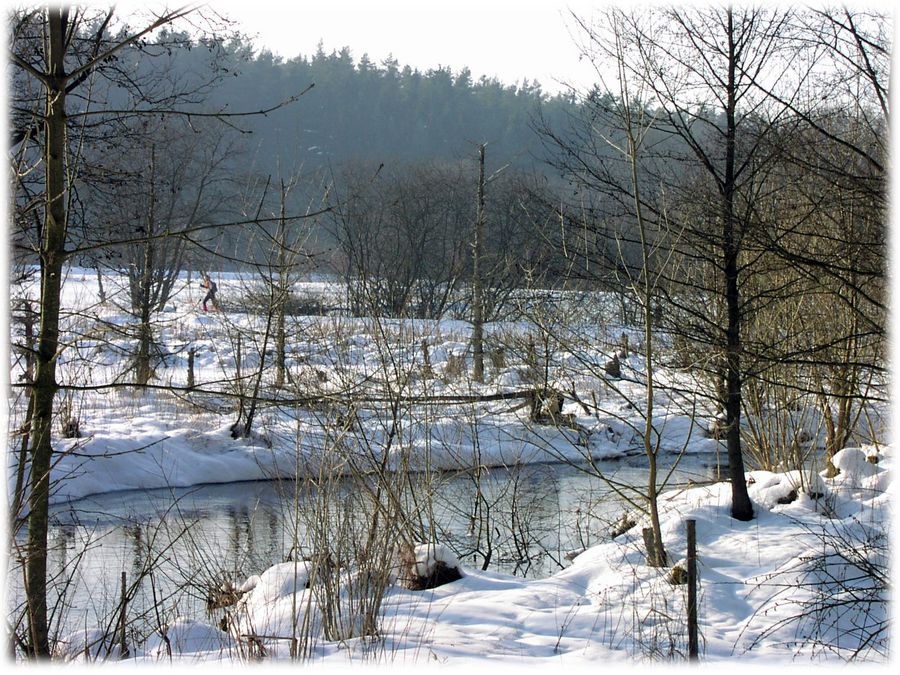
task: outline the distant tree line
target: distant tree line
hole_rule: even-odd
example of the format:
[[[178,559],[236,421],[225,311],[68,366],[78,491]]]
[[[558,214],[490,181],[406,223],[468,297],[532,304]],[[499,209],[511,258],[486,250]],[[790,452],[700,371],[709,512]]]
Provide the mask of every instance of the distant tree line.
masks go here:
[[[208,100],[212,108],[248,101],[264,102],[279,98],[281,92],[300,90],[314,83],[315,87],[303,106],[283,109],[248,123],[254,135],[248,144],[250,155],[257,170],[271,170],[275,162],[309,168],[324,164],[335,166],[349,161],[406,162],[426,158],[431,161],[458,160],[469,156],[469,144],[484,141],[491,144],[491,153],[498,163],[511,162],[522,168],[532,166],[540,144],[530,125],[538,108],[555,120],[576,106],[574,97],[567,95],[548,96],[537,82],[504,84],[493,78],[474,79],[466,68],[458,73],[441,66],[423,72],[389,58],[378,65],[365,54],[355,56],[348,47],[327,53],[320,47],[316,53],[283,60],[266,51],[256,53],[245,44],[235,40],[223,46],[225,67],[234,76],[225,78]]]

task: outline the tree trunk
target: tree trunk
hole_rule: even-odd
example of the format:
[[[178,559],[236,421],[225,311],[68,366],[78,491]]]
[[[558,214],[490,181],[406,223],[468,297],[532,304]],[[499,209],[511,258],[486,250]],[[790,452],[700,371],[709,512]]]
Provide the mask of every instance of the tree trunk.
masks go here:
[[[277,269],[278,279],[278,285],[274,308],[276,315],[275,346],[276,373],[275,386],[279,388],[284,387],[286,364],[285,305],[288,299],[288,275],[286,255],[287,251],[286,216],[286,187],[282,179],[281,186],[280,219],[279,218],[278,244],[279,248]]]
[[[140,318],[138,338],[138,348],[135,363],[135,380],[137,384],[143,386],[148,384],[151,376],[151,357],[152,329],[150,321],[153,308],[153,295],[152,290],[154,269],[156,265],[156,249],[157,243],[150,238],[156,233],[155,222],[155,203],[156,199],[155,182],[155,146],[151,146],[151,151],[149,171],[150,175],[150,191],[146,227],[147,240],[145,244],[141,274],[139,280],[138,294],[139,304],[137,308]]]
[[[142,318],[139,328],[138,349],[136,357],[135,370],[135,380],[137,384],[143,386],[148,384],[152,374],[151,361],[151,340],[152,336],[149,318]]]
[[[94,268],[95,270],[98,286],[98,290],[99,302],[102,304],[106,304],[107,300],[105,289],[103,285],[103,276],[101,271],[99,265]]]
[[[40,318],[33,396],[32,449],[29,502],[27,558],[25,564],[25,584],[29,637],[29,657],[42,659],[50,656],[47,608],[47,549],[53,406],[57,388],[56,375],[62,271],[65,258],[66,222],[66,167],[65,163],[66,135],[65,107],[66,103],[66,81],[64,69],[64,43],[68,20],[68,9],[58,6],[48,8],[47,66],[45,124],[45,173],[46,207],[40,251],[41,295]]]
[[[736,51],[732,11],[730,7],[726,10],[729,47],[729,59],[727,93],[725,143],[725,170],[722,190],[723,204],[723,256],[725,279],[725,297],[727,309],[726,344],[726,444],[729,463],[729,475],[732,486],[732,517],[745,522],[753,518],[753,507],[748,494],[742,454],[741,439],[742,378],[741,371],[741,309],[738,264],[740,233],[735,231],[734,201],[736,189],[735,160],[736,112]]]
[[[473,368],[473,378],[478,382],[484,382],[483,312],[483,290],[481,276],[481,269],[482,243],[484,223],[485,150],[485,145],[481,144],[479,148],[479,178],[477,190],[477,206],[473,252],[473,329],[472,338],[474,363]]]
[[[620,78],[626,109],[625,113],[628,157],[630,165],[636,219],[641,247],[641,259],[640,282],[636,289],[641,304],[644,335],[644,351],[646,374],[646,396],[643,437],[644,449],[648,462],[647,497],[651,523],[652,547],[648,547],[648,564],[655,567],[664,567],[667,563],[667,556],[662,538],[658,501],[658,440],[654,441],[655,430],[653,422],[655,389],[654,384],[654,370],[653,323],[652,310],[654,291],[651,267],[650,244],[643,213],[638,166],[639,143],[632,128],[631,101],[627,94],[624,73]],[[627,351],[627,334],[623,334],[623,346]],[[617,355],[613,355],[614,362],[618,363]]]

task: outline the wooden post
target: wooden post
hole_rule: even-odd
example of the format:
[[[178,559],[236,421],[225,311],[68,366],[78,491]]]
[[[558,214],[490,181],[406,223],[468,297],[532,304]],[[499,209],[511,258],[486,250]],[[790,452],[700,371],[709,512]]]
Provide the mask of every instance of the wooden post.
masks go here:
[[[687,617],[688,629],[688,645],[689,659],[696,662],[699,658],[697,594],[697,566],[696,543],[696,521],[689,518],[686,522],[687,530],[687,561],[688,595]]]
[[[195,386],[194,369],[194,365],[196,349],[192,347],[188,349],[187,370],[187,388],[191,389]]]
[[[429,349],[427,340],[423,339],[421,342],[421,347],[423,355],[423,376],[427,378],[433,377],[433,371],[430,359]]]

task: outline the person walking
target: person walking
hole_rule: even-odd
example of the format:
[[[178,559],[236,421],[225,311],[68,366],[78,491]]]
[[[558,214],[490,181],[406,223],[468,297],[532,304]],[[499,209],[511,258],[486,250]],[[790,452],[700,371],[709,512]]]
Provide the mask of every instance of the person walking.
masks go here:
[[[203,274],[203,278],[200,286],[208,290],[202,301],[203,312],[208,312],[207,302],[211,303],[214,310],[219,311],[219,306],[215,296],[217,292],[217,284],[213,281],[210,278],[207,274]]]

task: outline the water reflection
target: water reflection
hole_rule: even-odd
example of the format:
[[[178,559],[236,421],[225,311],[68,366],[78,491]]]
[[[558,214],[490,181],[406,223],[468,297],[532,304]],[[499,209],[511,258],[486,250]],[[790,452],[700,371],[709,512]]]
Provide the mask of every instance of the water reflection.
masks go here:
[[[143,616],[151,627],[180,615],[203,618],[209,591],[227,581],[236,583],[288,558],[310,555],[325,512],[338,537],[360,537],[373,522],[371,498],[387,499],[383,490],[373,479],[339,479],[330,476],[323,482],[264,481],[161,490],[118,492],[83,499],[54,509],[49,564],[57,595],[54,611],[62,633],[108,621],[119,600],[121,574],[124,570],[134,597],[129,603],[129,616]],[[397,508],[407,515],[417,536],[449,543],[465,566],[541,578],[567,565],[572,554],[609,537],[609,526],[626,508],[608,485],[586,471],[589,467],[545,464],[404,477],[393,485]],[[642,457],[597,464],[600,469],[618,483],[640,487],[647,479]],[[684,459],[673,476],[675,483],[709,480],[715,470],[715,457],[691,457]]]

